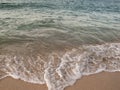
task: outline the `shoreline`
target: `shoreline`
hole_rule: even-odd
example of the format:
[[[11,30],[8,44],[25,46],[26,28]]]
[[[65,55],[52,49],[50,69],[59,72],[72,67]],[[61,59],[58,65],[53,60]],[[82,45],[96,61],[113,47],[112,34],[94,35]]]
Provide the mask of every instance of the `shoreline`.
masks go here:
[[[120,72],[102,72],[100,73],[94,74],[87,76],[83,76],[81,79],[77,80],[75,84],[71,86],[66,87],[65,90],[120,90],[120,84],[119,86],[120,80]],[[0,80],[0,90],[48,90],[47,86],[44,84],[42,85],[29,83],[18,79],[14,79],[10,77],[6,77],[6,78]]]
[[[119,86],[120,80],[120,72],[102,72],[94,74],[93,74],[86,76],[84,76],[80,79],[76,81],[74,85],[66,87],[65,90],[120,90],[120,84]]]

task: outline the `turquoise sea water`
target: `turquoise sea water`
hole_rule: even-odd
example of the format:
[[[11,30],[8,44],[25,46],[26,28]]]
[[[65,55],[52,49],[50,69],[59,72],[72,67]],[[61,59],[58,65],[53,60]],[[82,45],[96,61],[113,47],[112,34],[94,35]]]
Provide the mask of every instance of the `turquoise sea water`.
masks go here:
[[[43,84],[47,84],[49,90],[63,90],[67,86],[71,85],[79,78],[84,75],[88,75],[96,73],[103,71],[110,71],[108,72],[120,71],[120,38],[120,0],[33,0],[0,0],[0,78],[3,78],[7,76],[11,76],[17,79],[19,78],[27,82]]]

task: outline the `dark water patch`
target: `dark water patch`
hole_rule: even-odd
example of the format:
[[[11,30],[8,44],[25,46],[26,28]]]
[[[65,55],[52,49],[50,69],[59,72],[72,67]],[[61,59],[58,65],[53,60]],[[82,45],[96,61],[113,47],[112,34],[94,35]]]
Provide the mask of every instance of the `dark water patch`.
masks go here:
[[[46,27],[46,28],[50,27],[54,27],[55,25],[55,23],[53,19],[49,19],[47,20],[35,21],[31,23],[26,24],[22,24],[18,26],[16,30],[29,30],[38,29],[42,27]]]
[[[9,9],[7,10],[16,9],[29,8],[42,8],[40,9],[44,8],[49,9],[53,9],[57,8],[57,6],[53,4],[49,4],[39,3],[0,3],[0,9]]]

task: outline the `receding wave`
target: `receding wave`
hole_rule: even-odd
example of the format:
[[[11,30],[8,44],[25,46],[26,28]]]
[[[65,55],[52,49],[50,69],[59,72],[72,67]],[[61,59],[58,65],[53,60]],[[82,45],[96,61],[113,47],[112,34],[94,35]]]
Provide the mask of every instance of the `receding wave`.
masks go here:
[[[96,45],[82,45],[77,48],[69,49],[68,50],[56,51],[56,50],[52,52],[48,53],[46,51],[46,54],[42,52],[42,49],[37,51],[36,49],[34,52],[34,48],[28,44],[22,45],[12,45],[4,48],[0,51],[5,51],[0,54],[0,78],[5,78],[3,77],[9,76],[29,82],[41,84],[47,84],[49,90],[62,90],[67,86],[74,84],[75,81],[85,75],[88,75],[98,73],[103,71],[110,72],[120,71],[120,44],[118,43],[106,43],[108,44]],[[38,49],[40,49],[39,46],[38,44]]]

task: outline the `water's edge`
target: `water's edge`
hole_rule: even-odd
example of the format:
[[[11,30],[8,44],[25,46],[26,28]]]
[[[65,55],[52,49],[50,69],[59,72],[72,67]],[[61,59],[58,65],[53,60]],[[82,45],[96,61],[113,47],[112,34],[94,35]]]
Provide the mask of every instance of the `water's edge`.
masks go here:
[[[96,45],[83,45],[78,48],[73,49],[63,52],[54,52],[49,54],[48,57],[45,58],[40,55],[40,53],[33,55],[29,55],[25,56],[22,54],[13,54],[13,51],[10,53],[6,55],[1,54],[0,56],[0,60],[1,64],[0,71],[3,73],[0,73],[0,78],[2,79],[6,77],[6,76],[10,76],[16,79],[20,79],[28,82],[40,84],[47,84],[49,90],[62,90],[67,86],[73,85],[76,81],[76,80],[81,78],[82,76],[89,75],[97,73],[104,71],[107,72],[111,72],[120,71],[120,43],[106,43],[108,44]],[[6,47],[8,48],[4,48],[8,51],[10,51],[10,48]],[[26,55],[26,52],[23,53]]]

